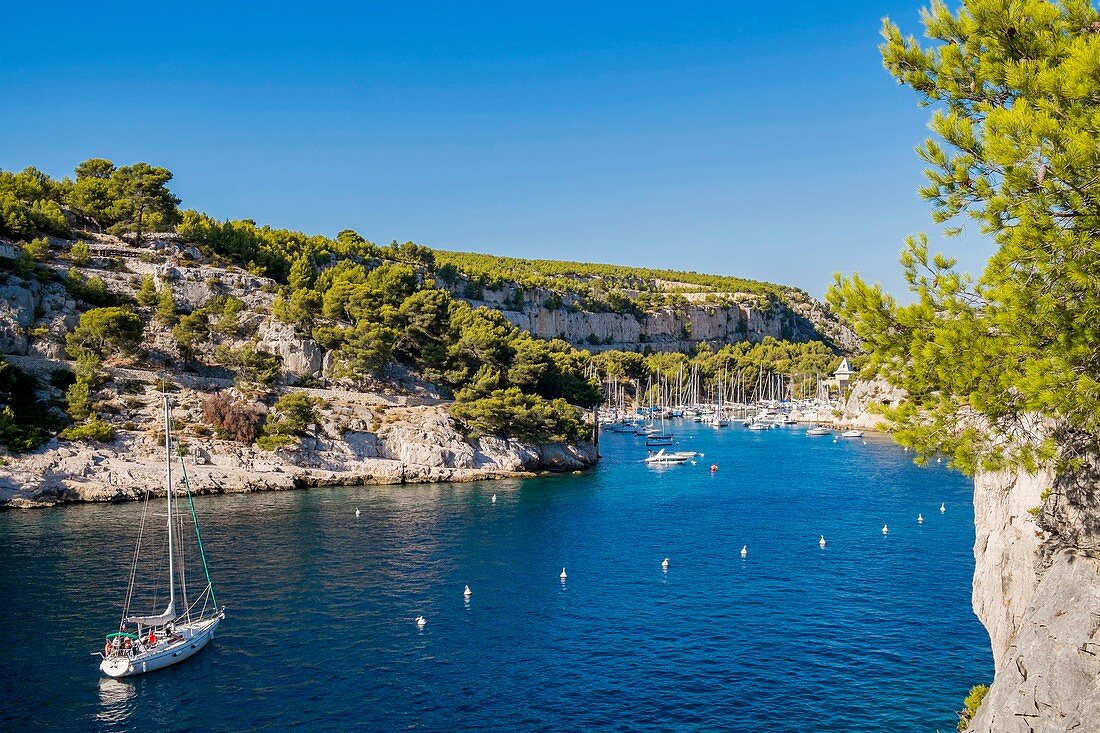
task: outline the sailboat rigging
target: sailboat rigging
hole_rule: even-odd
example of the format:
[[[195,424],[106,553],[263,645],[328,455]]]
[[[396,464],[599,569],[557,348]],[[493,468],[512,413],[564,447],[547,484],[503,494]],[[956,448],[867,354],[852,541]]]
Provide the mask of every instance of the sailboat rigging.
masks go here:
[[[167,395],[162,395],[165,427],[165,469],[167,496],[166,548],[167,556],[168,599],[163,611],[155,612],[159,605],[152,606],[153,613],[142,615],[130,615],[137,584],[146,581],[138,572],[142,552],[151,491],[147,495],[138,531],[137,544],[129,577],[129,584],[118,630],[107,635],[103,651],[94,653],[102,657],[99,670],[111,677],[121,677],[139,674],[175,664],[194,655],[212,639],[218,625],[225,617],[225,609],[218,607],[206,560],[185,465],[180,457],[182,477],[206,583],[199,595],[192,600],[188,595],[182,536],[177,534],[177,518],[172,471],[172,444],[170,410]],[[156,590],[162,577],[154,577],[153,605],[157,598]],[[182,605],[177,610],[177,595]]]

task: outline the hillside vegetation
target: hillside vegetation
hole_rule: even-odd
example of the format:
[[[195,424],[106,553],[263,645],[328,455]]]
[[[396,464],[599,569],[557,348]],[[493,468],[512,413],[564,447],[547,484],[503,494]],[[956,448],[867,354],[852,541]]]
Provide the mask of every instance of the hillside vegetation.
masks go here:
[[[63,438],[111,441],[118,423],[103,412],[104,365],[139,365],[211,375],[232,375],[243,394],[241,405],[225,403],[237,413],[233,431],[266,448],[286,447],[296,441],[272,389],[278,384],[294,383],[364,389],[411,372],[455,400],[451,413],[471,436],[496,435],[534,441],[576,441],[587,432],[577,407],[592,407],[601,397],[599,377],[616,378],[607,355],[596,361],[589,352],[561,339],[539,339],[515,326],[497,308],[475,307],[443,286],[461,277],[474,288],[538,287],[586,296],[579,308],[641,310],[688,292],[750,293],[772,301],[801,291],[735,278],[606,265],[516,259],[437,251],[409,242],[378,246],[350,229],[328,237],[260,226],[250,220],[220,221],[195,210],[183,210],[168,186],[172,173],[144,163],[121,167],[100,158],[77,165],[74,177],[57,180],[31,167],[17,173],[0,171],[0,235],[21,245],[17,259],[0,261],[13,285],[64,292],[76,301],[78,312],[55,328],[36,327],[26,334],[33,350],[60,352],[77,363],[74,373],[54,379],[54,395],[64,393],[64,415],[6,431],[0,440],[13,449],[27,448],[66,422]],[[764,351],[707,351],[694,358],[706,376],[714,377],[719,361],[759,362]],[[825,367],[832,354],[823,347],[805,352],[814,368]],[[280,339],[294,347],[277,354],[269,344],[280,323],[286,332]],[[42,406],[11,399],[8,409],[42,413]],[[285,360],[301,360],[310,355],[308,367],[290,369]],[[111,253],[111,243],[136,249]],[[244,276],[262,279],[249,286]]]

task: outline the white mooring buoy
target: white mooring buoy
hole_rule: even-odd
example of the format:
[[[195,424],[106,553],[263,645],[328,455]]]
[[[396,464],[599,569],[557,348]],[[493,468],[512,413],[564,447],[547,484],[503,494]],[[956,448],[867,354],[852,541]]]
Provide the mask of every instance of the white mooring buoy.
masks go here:
[[[923,518],[922,514],[918,513],[918,517],[917,520],[918,524],[923,524]]]
[[[422,629],[426,624],[426,619],[421,615],[416,618],[416,623],[417,627]]]
[[[746,545],[744,546],[743,546],[740,552],[740,556],[743,558],[747,557],[748,552],[747,549],[747,545]]]
[[[559,577],[562,582],[566,581],[567,579],[567,574],[565,569],[563,566],[563,569]]]
[[[358,517],[360,516],[360,512],[359,508],[356,508],[355,511],[355,516]]]
[[[820,548],[825,548],[826,546],[826,540],[823,535],[822,535],[819,540],[819,544],[818,542]]]

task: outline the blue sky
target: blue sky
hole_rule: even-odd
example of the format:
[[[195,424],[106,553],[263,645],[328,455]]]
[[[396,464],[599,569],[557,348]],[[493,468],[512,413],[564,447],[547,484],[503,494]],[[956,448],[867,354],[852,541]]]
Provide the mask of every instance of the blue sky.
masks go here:
[[[836,271],[857,271],[899,294],[904,288],[896,257],[906,233],[936,230],[916,190],[922,179],[913,147],[927,135],[927,112],[882,69],[877,50],[880,19],[887,15],[918,34],[918,2],[791,2],[781,3],[323,3],[192,3],[174,10],[146,4],[19,4],[4,11],[9,32],[0,46],[0,169],[36,165],[54,175],[67,175],[78,161],[93,156],[161,164],[175,172],[174,189],[187,205],[213,214],[330,235],[349,226],[375,241],[410,240],[441,248],[716,272],[798,285],[820,296]],[[938,244],[969,270],[979,270],[992,248],[974,233]]]

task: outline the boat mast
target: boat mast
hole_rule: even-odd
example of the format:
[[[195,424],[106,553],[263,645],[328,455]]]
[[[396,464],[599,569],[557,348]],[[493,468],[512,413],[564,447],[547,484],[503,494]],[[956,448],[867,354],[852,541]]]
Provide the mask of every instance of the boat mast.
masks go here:
[[[168,543],[168,556],[170,599],[168,607],[175,614],[174,603],[175,586],[174,567],[174,550],[173,525],[172,491],[171,431],[170,412],[167,394],[163,394],[163,402],[165,426],[165,457],[167,488],[167,513]]]

